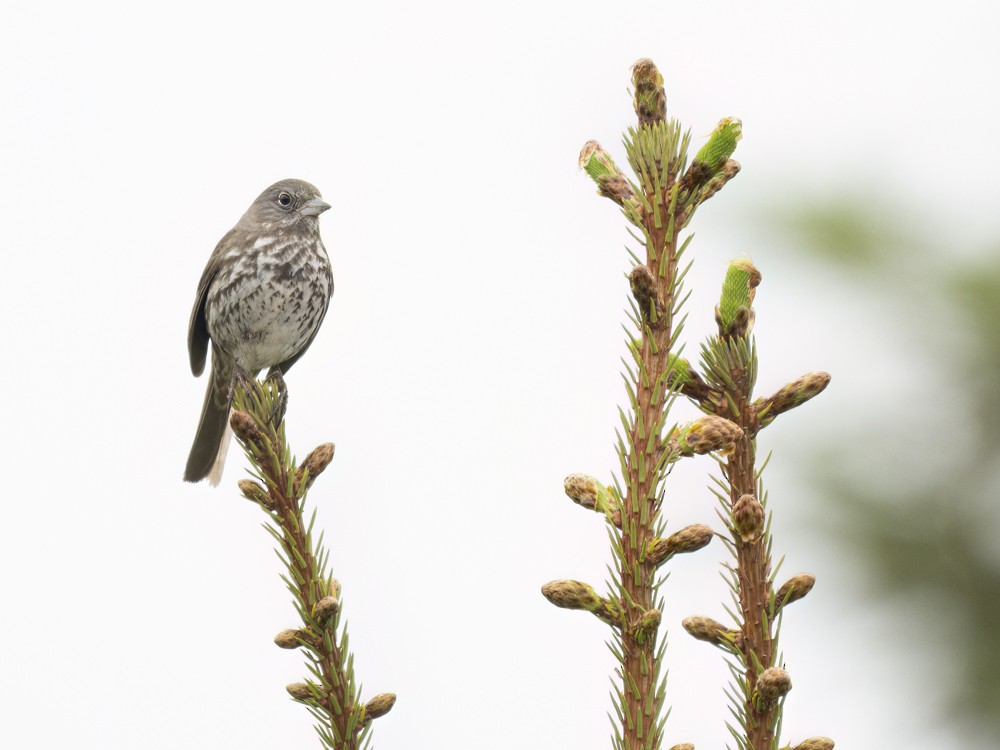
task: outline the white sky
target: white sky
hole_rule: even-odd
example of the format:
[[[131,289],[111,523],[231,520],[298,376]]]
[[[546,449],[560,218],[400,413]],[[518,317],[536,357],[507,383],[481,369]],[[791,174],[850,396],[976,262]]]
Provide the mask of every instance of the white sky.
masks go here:
[[[313,492],[344,593],[352,644],[365,694],[396,691],[399,703],[374,729],[379,748],[606,748],[611,660],[596,618],[553,609],[537,591],[546,580],[569,577],[602,585],[609,556],[603,525],[562,496],[564,474],[611,471],[625,300],[625,222],[575,167],[579,146],[595,137],[624,162],[618,134],[634,119],[626,92],[631,62],[650,55],[666,76],[669,108],[701,139],[723,115],[742,117],[741,174],[695,218],[688,347],[705,335],[726,259],[748,252],[764,273],[757,318],[763,392],[813,368],[833,371],[834,385],[821,401],[764,434],[762,450],[776,448],[770,485],[778,550],[789,553],[784,572],[814,571],[820,581],[811,597],[788,611],[782,641],[795,686],[786,708],[785,739],[829,734],[843,747],[958,748],[958,740],[926,710],[931,658],[916,673],[903,668],[915,648],[890,639],[889,619],[854,599],[843,560],[818,552],[784,509],[798,500],[791,458],[808,455],[812,420],[847,420],[858,374],[832,301],[843,293],[776,264],[755,209],[839,186],[873,200],[887,195],[936,220],[944,234],[996,232],[997,12],[987,3],[658,2],[609,3],[168,3],[23,3],[5,9],[0,38],[0,204],[7,270],[0,278],[6,406],[3,578],[0,746],[14,748],[264,748],[317,746],[307,711],[287,700],[283,686],[304,676],[299,655],[274,648],[270,639],[295,621],[259,511],[236,495],[242,459],[233,449],[222,489],[180,482],[206,383],[190,376],[184,337],[197,280],[214,245],[264,187],[285,176],[311,180],[334,206],[321,220],[338,283],[330,314],[312,349],[290,375],[289,433],[297,455],[334,439],[338,456]],[[665,622],[670,632],[667,742],[719,748],[725,741],[725,670],[719,653],[686,637],[678,622],[691,613],[722,617],[721,544],[673,566]],[[671,527],[717,520],[705,486],[709,460],[678,469],[669,490]]]

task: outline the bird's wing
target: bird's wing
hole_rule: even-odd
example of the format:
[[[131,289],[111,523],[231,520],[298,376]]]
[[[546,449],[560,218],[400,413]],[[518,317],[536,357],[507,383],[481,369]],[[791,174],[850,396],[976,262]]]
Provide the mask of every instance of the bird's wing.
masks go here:
[[[204,270],[199,282],[195,301],[190,317],[188,337],[188,346],[192,373],[196,376],[200,376],[204,370],[210,337],[207,327],[206,310],[207,295],[210,287],[219,270],[224,253],[224,248],[228,246],[235,229],[227,233],[217,245]]]

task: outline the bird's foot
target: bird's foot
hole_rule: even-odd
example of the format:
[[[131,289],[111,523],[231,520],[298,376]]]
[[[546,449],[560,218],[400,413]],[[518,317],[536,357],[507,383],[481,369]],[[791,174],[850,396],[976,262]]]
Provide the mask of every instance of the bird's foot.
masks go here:
[[[287,409],[288,399],[288,390],[279,367],[274,367],[269,371],[266,381],[275,385],[277,392],[277,397],[270,418],[270,423],[276,427],[283,421]]]
[[[237,386],[240,386],[248,396],[252,393],[253,387],[253,380],[239,365],[235,365],[233,371],[232,380],[231,378],[228,396],[229,403],[232,404],[234,396]]]

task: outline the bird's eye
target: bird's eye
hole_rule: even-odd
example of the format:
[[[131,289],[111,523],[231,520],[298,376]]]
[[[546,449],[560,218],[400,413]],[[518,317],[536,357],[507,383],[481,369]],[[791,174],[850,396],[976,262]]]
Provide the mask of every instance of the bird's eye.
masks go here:
[[[277,201],[281,207],[287,209],[292,205],[293,199],[290,193],[286,192],[281,192],[278,196]]]

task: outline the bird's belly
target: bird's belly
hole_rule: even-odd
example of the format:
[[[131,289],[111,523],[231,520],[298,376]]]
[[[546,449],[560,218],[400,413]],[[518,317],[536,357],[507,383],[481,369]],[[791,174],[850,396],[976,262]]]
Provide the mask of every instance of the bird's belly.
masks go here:
[[[295,355],[308,343],[322,320],[329,292],[319,278],[287,282],[274,278],[262,278],[258,277],[226,294],[216,295],[206,314],[209,333],[215,345],[232,356],[240,367],[249,373],[255,373],[283,362]]]

